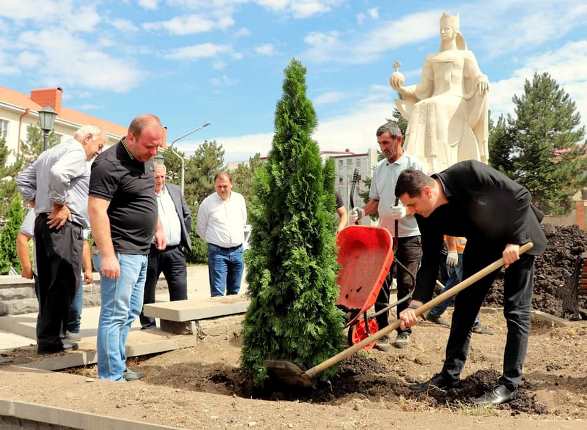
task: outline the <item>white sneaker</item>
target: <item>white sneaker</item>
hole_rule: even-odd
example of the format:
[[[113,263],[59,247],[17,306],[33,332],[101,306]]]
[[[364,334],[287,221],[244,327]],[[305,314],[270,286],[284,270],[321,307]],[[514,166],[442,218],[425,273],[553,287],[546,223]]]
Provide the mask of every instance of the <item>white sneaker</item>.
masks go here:
[[[80,333],[78,332],[72,332],[66,331],[66,334],[64,339],[68,340],[71,342],[79,342],[81,339]]]

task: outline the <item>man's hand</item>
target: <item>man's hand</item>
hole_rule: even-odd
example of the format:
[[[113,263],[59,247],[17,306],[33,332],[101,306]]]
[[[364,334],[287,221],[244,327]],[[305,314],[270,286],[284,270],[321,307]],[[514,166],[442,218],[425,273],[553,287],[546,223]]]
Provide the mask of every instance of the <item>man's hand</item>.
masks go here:
[[[84,284],[89,285],[91,285],[93,282],[93,276],[91,271],[85,271],[84,274]]]
[[[100,265],[101,267],[101,272],[102,276],[113,279],[117,279],[120,275],[120,265],[115,255],[110,257],[102,257]]]
[[[515,244],[507,244],[502,254],[504,262],[504,266],[506,269],[512,264],[518,260],[519,260],[519,252],[520,246]]]
[[[402,218],[406,216],[406,209],[404,206],[400,205],[396,205],[391,207],[388,212],[389,216],[394,219],[398,219]]]
[[[33,274],[32,267],[28,266],[30,267],[22,267],[21,272],[21,276],[24,278],[29,279],[33,279]]]
[[[69,209],[66,205],[54,205],[52,212],[49,214],[47,223],[50,228],[55,229],[59,229],[69,220],[71,220],[71,213]]]
[[[447,257],[446,260],[446,266],[449,268],[455,268],[458,264],[459,258],[458,260],[458,255],[457,251],[448,251]]]
[[[364,216],[365,214],[364,210],[362,208],[356,207],[351,210],[349,220],[350,224],[354,224]]]
[[[422,304],[418,301],[412,300],[409,305],[409,307],[401,312],[399,316],[400,322],[400,329],[405,330],[415,325],[418,321],[418,317],[415,312],[415,308]]]

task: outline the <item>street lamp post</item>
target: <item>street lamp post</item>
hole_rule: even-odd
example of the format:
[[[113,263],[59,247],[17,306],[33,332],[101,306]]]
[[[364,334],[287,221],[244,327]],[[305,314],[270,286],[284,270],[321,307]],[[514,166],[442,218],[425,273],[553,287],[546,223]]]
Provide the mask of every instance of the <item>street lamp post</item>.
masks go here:
[[[57,113],[52,107],[47,106],[38,112],[39,120],[39,125],[43,133],[43,151],[47,150],[48,138],[49,134],[54,128],[54,124]]]
[[[174,144],[183,139],[210,125],[210,122],[207,122],[194,129],[187,132],[183,135],[173,140],[170,145],[169,148],[173,154],[179,158],[181,162],[181,189],[182,195],[184,194],[185,182],[185,160],[183,156],[176,152],[174,148]]]

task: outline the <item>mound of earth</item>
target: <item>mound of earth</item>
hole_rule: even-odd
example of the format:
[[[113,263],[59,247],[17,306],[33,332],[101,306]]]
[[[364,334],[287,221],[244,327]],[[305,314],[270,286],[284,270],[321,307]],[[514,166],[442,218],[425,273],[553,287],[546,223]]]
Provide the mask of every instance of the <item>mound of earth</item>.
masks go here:
[[[578,257],[587,251],[587,235],[576,226],[554,226],[547,223],[544,228],[548,243],[544,254],[536,258],[535,267],[535,283],[532,304],[534,309],[543,311],[556,316],[569,319],[580,319],[579,307],[585,307],[586,297],[579,297],[577,287],[573,280]],[[492,289],[486,297],[485,304],[503,306],[503,270],[498,275]]]

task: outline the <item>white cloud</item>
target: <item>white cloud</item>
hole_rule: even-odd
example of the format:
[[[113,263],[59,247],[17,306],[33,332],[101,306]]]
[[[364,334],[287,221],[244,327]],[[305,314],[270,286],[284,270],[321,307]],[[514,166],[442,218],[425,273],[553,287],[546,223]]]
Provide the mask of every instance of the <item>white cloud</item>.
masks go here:
[[[217,77],[211,78],[210,81],[211,85],[217,88],[222,87],[228,87],[236,85],[239,82],[236,80],[231,78],[225,74],[224,75]]]
[[[240,29],[233,33],[233,36],[238,37],[236,38],[247,37],[251,35],[251,31],[244,27],[240,28]]]
[[[78,87],[124,92],[138,84],[142,77],[142,72],[135,67],[133,63],[116,58],[103,51],[96,49],[96,47],[71,33],[59,28],[48,28],[37,32],[31,31],[22,33],[19,37],[18,43],[41,58],[42,67],[38,69],[38,74],[47,85],[54,85],[80,88]]]
[[[480,36],[481,44],[491,57],[496,57],[513,52],[528,51],[551,41],[563,38],[575,29],[584,27],[587,16],[587,3],[583,0],[559,0],[555,2],[550,1],[520,0],[493,0],[489,2],[482,1],[471,4],[465,4],[460,8],[461,16],[461,27],[465,37],[469,35]],[[510,28],[515,30],[503,30],[500,34],[499,29]]]
[[[110,22],[110,24],[118,30],[124,32],[135,32],[139,30],[139,29],[132,21],[124,19],[115,19]]]
[[[223,17],[215,21],[201,15],[193,14],[192,15],[178,16],[166,21],[144,23],[143,28],[150,30],[165,30],[171,34],[178,35],[187,35],[208,32],[215,29],[225,29],[230,27],[234,24],[234,20],[230,17]]]
[[[528,58],[524,66],[514,71],[511,77],[491,83],[490,93],[490,108],[495,115],[513,113],[513,107],[512,98],[514,94],[521,95],[523,92],[525,79],[531,80],[535,73],[548,72],[575,101],[583,123],[587,122],[587,40],[569,42],[556,51],[551,51]]]
[[[223,61],[215,61],[212,65],[213,69],[218,71],[223,70],[226,68],[226,63]]]
[[[138,2],[139,6],[145,9],[149,10],[153,10],[157,9],[158,5],[158,0],[138,0]]]
[[[275,46],[269,43],[266,43],[255,47],[255,52],[258,54],[265,56],[270,56],[275,55]]]
[[[16,60],[17,64],[25,68],[31,68],[35,67],[40,64],[41,60],[40,56],[29,51],[22,51],[17,55]]]
[[[378,19],[379,17],[379,12],[378,8],[370,8],[369,10],[368,8],[367,14],[373,19]]]
[[[220,54],[231,51],[231,47],[227,45],[222,45],[210,43],[205,43],[201,44],[193,45],[172,50],[166,57],[171,59],[182,60],[195,60],[205,58],[210,58],[218,56]]]
[[[370,8],[365,12],[361,12],[357,14],[356,19],[358,24],[363,24],[367,18],[371,18],[371,19],[375,20],[379,18],[379,9],[377,8]]]
[[[359,102],[353,106],[352,110],[345,114],[319,121],[319,125],[312,137],[318,142],[321,150],[342,151],[348,148],[352,152],[358,153],[365,152],[370,148],[376,148],[377,144],[375,133],[376,129],[392,116],[393,108],[392,101],[380,102],[365,104]],[[255,153],[259,153],[263,156],[267,155],[271,147],[273,133],[258,133],[249,135],[226,137],[215,137],[216,141],[222,145],[226,152],[226,157],[235,160],[246,160]],[[244,152],[244,147],[249,152]]]
[[[321,94],[317,96],[313,99],[314,104],[318,106],[321,105],[336,103],[346,98],[347,96],[345,93],[337,91],[330,91]]]
[[[27,24],[28,21],[44,24],[53,24],[58,23],[60,27],[70,31],[81,32],[93,32],[102,19],[97,12],[95,4],[79,5],[75,4],[72,0],[44,0],[42,3],[42,10],[39,9],[39,2],[34,0],[2,0],[2,4],[0,8],[0,17],[4,17],[19,23]]]
[[[302,56],[308,59],[319,62],[367,63],[388,51],[429,39],[437,35],[438,21],[441,12],[436,10],[414,13],[394,20],[383,22],[374,29],[351,40],[342,40],[342,36],[338,32],[322,33],[309,33],[304,40],[309,47]]]
[[[319,14],[327,12],[342,3],[342,0],[256,0],[255,2],[260,5],[275,11],[286,12],[291,14],[296,18],[307,18]]]

